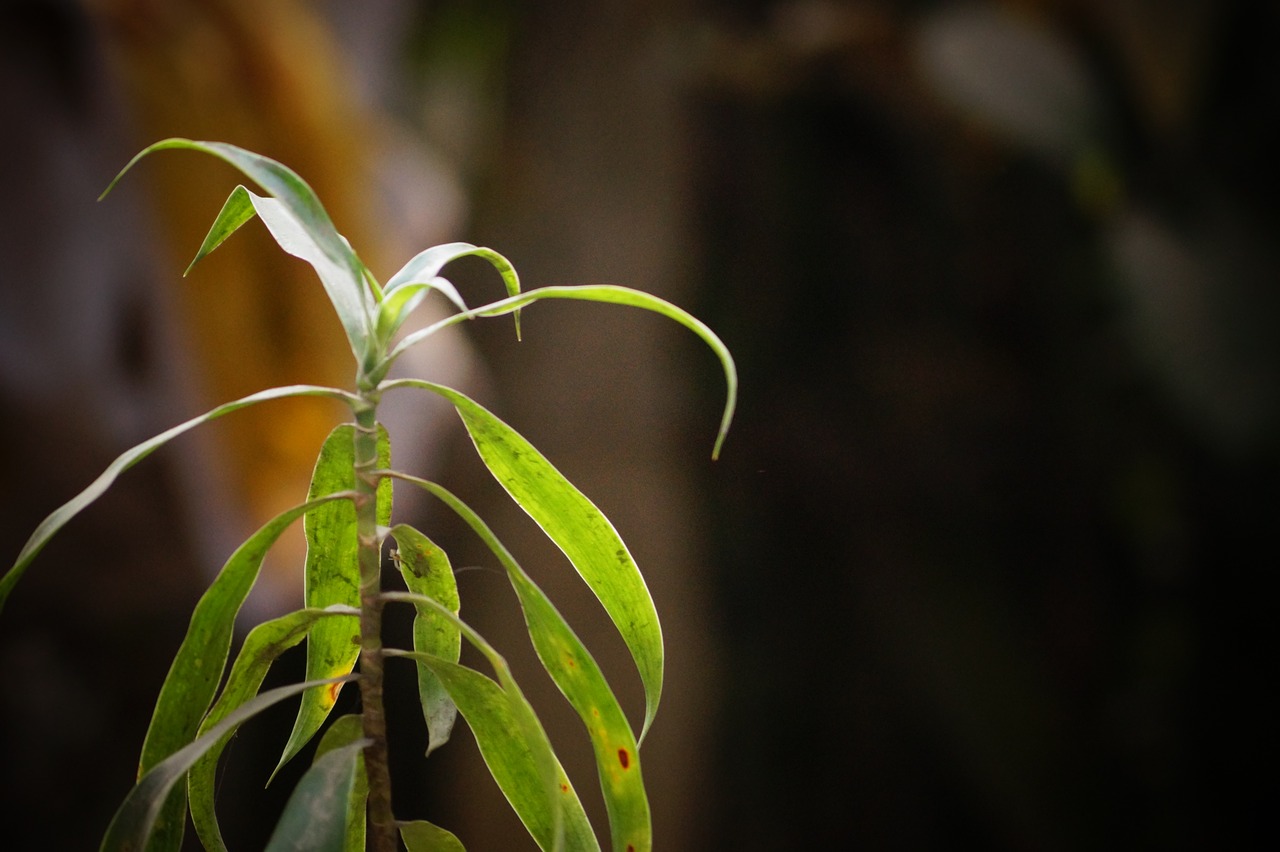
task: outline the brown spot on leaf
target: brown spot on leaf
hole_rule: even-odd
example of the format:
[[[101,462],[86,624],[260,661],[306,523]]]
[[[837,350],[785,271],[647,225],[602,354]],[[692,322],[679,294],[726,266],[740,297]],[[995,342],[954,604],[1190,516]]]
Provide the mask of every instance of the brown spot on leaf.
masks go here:
[[[618,751],[618,758],[621,766],[624,770],[629,768],[630,758],[629,751],[625,748],[620,748]]]

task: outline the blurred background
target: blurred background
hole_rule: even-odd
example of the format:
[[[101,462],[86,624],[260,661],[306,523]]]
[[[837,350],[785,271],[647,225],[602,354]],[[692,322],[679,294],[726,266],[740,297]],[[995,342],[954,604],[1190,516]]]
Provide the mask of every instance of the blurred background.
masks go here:
[[[558,303],[531,307],[518,345],[507,322],[476,323],[417,352],[407,371],[460,386],[521,430],[613,519],[646,575],[664,622],[670,666],[663,710],[643,751],[659,850],[1274,848],[1265,767],[1274,744],[1266,576],[1276,569],[1280,336],[1277,178],[1280,8],[1247,0],[727,0],[631,2],[192,0],[2,0],[0,13],[0,557],[16,554],[35,525],[129,446],[220,401],[282,383],[349,384],[342,333],[310,272],[251,224],[182,281],[180,275],[239,174],[206,156],[168,151],[147,160],[103,203],[94,199],[136,150],[167,135],[232,142],[290,164],[310,182],[366,262],[383,280],[420,248],[457,239],[490,246],[510,258],[528,285],[607,282],[646,289],[694,311],[721,335],[739,361],[742,406],[720,462],[708,459],[724,391],[714,357],[681,328],[639,312]],[[131,783],[150,707],[200,591],[243,535],[304,494],[313,454],[343,412],[314,401],[244,411],[150,457],[47,546],[0,617],[0,811],[34,849],[92,849]],[[635,718],[643,706],[635,671],[589,593],[474,459],[449,410],[389,395],[385,412],[400,467],[444,482],[477,506],[595,650]],[[418,711],[410,694],[391,708],[397,815],[443,823],[475,850],[532,848],[463,732],[425,763]],[[427,501],[397,491],[397,510],[452,552],[467,618],[509,655],[601,827],[591,758],[578,722],[533,660],[507,581],[459,524]],[[230,848],[262,848],[291,779],[261,789],[291,723],[290,707],[243,728],[227,762],[221,811]],[[273,553],[245,623],[300,605],[300,530]],[[502,292],[492,270],[462,260],[449,275],[472,304]],[[270,682],[296,679],[302,659],[289,657]]]

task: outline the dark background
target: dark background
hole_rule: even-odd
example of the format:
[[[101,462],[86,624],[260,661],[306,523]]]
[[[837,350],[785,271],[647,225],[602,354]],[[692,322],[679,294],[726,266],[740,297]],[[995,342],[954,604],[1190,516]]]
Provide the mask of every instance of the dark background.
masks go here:
[[[715,360],[681,330],[635,312],[556,305],[531,309],[519,346],[506,324],[478,325],[419,366],[458,381],[525,433],[612,517],[648,577],[666,628],[670,668],[664,707],[645,753],[658,849],[978,849],[1013,850],[1268,848],[1276,842],[1265,774],[1273,744],[1267,576],[1274,571],[1277,500],[1277,169],[1280,12],[1266,2],[1049,0],[1014,2],[292,3],[4,2],[0,7],[0,169],[0,554],[16,554],[32,528],[126,447],[224,398],[283,382],[347,382],[325,353],[337,330],[308,277],[247,228],[204,273],[177,279],[236,176],[192,155],[159,155],[102,205],[92,201],[133,151],[169,134],[235,142],[291,164],[311,182],[357,248],[384,278],[418,248],[461,238],[510,256],[527,284],[616,283],[648,289],[694,311],[733,349],[743,382],[739,414],[720,462],[707,459],[723,393]],[[0,617],[3,822],[42,837],[24,848],[92,848],[129,785],[151,704],[197,595],[245,526],[299,488],[281,472],[314,452],[336,412],[310,408],[214,429],[147,460],[45,550]],[[640,707],[630,668],[592,602],[470,457],[451,420],[394,435],[404,455],[475,502],[600,653],[629,708]],[[398,814],[448,825],[474,850],[528,847],[464,734],[423,766],[412,706],[393,706]],[[401,504],[455,555],[466,615],[509,652],[594,810],[592,770],[578,728],[530,660],[504,582],[455,522],[408,498]],[[243,731],[225,781],[223,818],[231,848],[260,848],[290,778],[258,790],[291,722],[289,708]],[[453,278],[474,303],[498,286],[482,266],[459,263]],[[269,595],[256,604],[264,614],[293,600]]]

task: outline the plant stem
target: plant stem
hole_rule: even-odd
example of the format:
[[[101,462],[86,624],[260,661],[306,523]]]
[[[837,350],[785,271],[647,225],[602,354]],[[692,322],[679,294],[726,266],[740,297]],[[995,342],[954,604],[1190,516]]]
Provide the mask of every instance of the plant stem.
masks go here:
[[[363,734],[373,742],[364,751],[368,785],[368,813],[371,848],[377,852],[396,852],[399,844],[391,804],[391,788],[383,695],[383,650],[381,638],[382,602],[380,597],[381,551],[378,533],[377,500],[378,478],[372,474],[378,465],[376,405],[376,392],[361,393],[362,403],[355,411],[354,463],[361,607],[360,627],[361,641],[360,660]]]

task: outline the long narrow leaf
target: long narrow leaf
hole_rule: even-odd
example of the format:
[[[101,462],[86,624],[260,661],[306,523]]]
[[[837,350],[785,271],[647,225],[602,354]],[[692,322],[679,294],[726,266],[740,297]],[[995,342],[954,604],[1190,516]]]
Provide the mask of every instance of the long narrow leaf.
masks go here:
[[[460,604],[456,581],[447,555],[422,533],[410,526],[401,524],[392,528],[390,533],[397,543],[396,560],[409,591],[432,598],[457,615]],[[456,706],[428,666],[419,663],[418,670],[419,696],[428,730],[427,756],[448,741],[457,713]],[[432,608],[418,606],[413,626],[414,650],[457,662],[460,655],[461,633],[453,622],[437,615]]]
[[[195,607],[186,633],[159,693],[139,760],[138,777],[142,776],[154,766],[196,738],[200,723],[212,701],[226,664],[237,614],[256,580],[265,555],[282,533],[303,514],[344,495],[328,495],[320,500],[298,506],[277,516],[257,531],[234,552]],[[154,852],[179,849],[184,826],[185,788],[175,789],[166,806],[150,848]]]
[[[371,740],[359,740],[327,752],[318,758],[296,786],[264,852],[293,852],[300,849],[309,852],[344,852],[347,845],[348,806],[353,790],[361,750]]]
[[[366,814],[368,791],[368,780],[362,755],[357,757],[354,781],[347,804],[345,852],[366,852]],[[325,732],[317,746],[315,757],[317,760],[331,750],[354,743],[363,738],[363,717],[358,714],[349,714],[336,719]]]
[[[358,618],[358,611],[335,609],[324,610],[307,609],[296,611],[256,626],[246,637],[219,696],[200,725],[199,736],[205,734],[237,708],[253,698],[274,661],[285,651],[297,645],[307,634],[318,620],[328,617]],[[216,773],[219,757],[233,734],[231,729],[199,759],[189,772],[187,786],[190,810],[195,830],[207,852],[226,852],[215,812]]]
[[[646,706],[641,738],[651,725],[658,708],[662,689],[664,652],[662,634],[654,604],[640,571],[611,522],[528,441],[482,406],[456,390],[425,381],[410,379],[389,383],[387,387],[408,386],[431,390],[454,403],[485,465],[510,495],[560,548],[603,605],[630,650],[645,688]]]
[[[142,158],[157,151],[173,149],[186,149],[210,154],[232,165],[281,202],[289,214],[331,264],[342,271],[342,275],[332,280],[322,280],[357,357],[362,358],[367,350],[371,332],[371,301],[365,288],[366,270],[347,242],[338,232],[313,190],[291,169],[273,160],[226,143],[198,141],[180,138],[170,138],[153,144],[137,154],[121,171],[101,195],[106,196],[120,179]]]
[[[392,476],[422,487],[446,504],[470,526],[504,566],[520,600],[531,639],[543,665],[579,715],[592,741],[615,849],[645,852],[653,846],[650,812],[641,773],[637,744],[626,716],[593,657],[541,589],[529,577],[478,514],[448,490],[432,482],[396,472]]]
[[[308,607],[321,609],[335,605],[360,606],[356,511],[350,502],[326,504],[306,514],[304,521],[307,544],[305,572],[305,600]],[[307,679],[316,679],[336,676],[351,671],[360,653],[358,625],[332,619],[316,625],[307,639]],[[348,491],[355,486],[354,461],[354,426],[343,423],[334,429],[323,444],[315,466],[309,492],[312,499],[328,494]],[[276,771],[301,749],[322,726],[338,697],[335,693],[310,692],[303,698],[295,724]],[[377,493],[377,521],[383,526],[390,522],[392,485],[387,481],[379,485]],[[378,446],[379,464],[388,464],[390,459],[389,440],[385,429],[379,427]]]
[[[2,609],[11,591],[38,553],[61,528],[81,511],[100,497],[114,482],[119,475],[171,440],[197,426],[235,411],[268,400],[300,396],[315,396],[332,398],[351,404],[357,400],[352,394],[337,389],[303,385],[297,385],[270,389],[224,404],[174,427],[128,450],[115,459],[98,478],[76,496],[46,517],[31,535],[13,565],[0,580],[0,609]]]
[[[387,592],[382,597],[432,608],[442,617],[453,621],[467,640],[485,656],[497,676],[497,682],[469,668],[426,654],[388,649],[388,656],[403,656],[428,665],[445,686],[472,731],[491,774],[541,850],[599,850],[598,843],[578,796],[560,764],[535,712],[516,683],[505,660],[488,642],[438,601],[415,593]]]
[[[738,381],[735,363],[728,349],[711,329],[688,312],[669,302],[639,290],[613,285],[585,285],[581,286],[553,286],[534,289],[448,317],[404,337],[389,354],[387,362],[392,362],[406,350],[443,328],[477,317],[499,316],[518,311],[535,302],[548,299],[563,299],[607,303],[636,307],[663,315],[690,329],[711,348],[721,362],[726,382],[726,401],[712,454],[713,459],[718,457],[730,427],[736,406]],[[396,382],[388,382],[385,387],[395,386]]]
[[[270,690],[243,704],[207,733],[158,764],[142,777],[118,809],[107,831],[100,848],[104,852],[140,852],[145,849],[162,806],[171,790],[184,776],[193,764],[226,733],[279,701],[309,689],[328,686],[332,681],[325,680],[295,684]],[[353,676],[338,680],[350,680]]]
[[[462,242],[438,245],[425,250],[413,258],[389,280],[385,288],[386,298],[383,304],[387,312],[385,317],[379,316],[379,334],[384,341],[389,340],[403,321],[409,310],[431,289],[439,289],[462,311],[467,311],[467,306],[449,281],[439,277],[440,270],[451,261],[468,256],[477,256],[488,260],[501,275],[510,297],[520,293],[519,278],[514,268],[504,256],[490,249]],[[426,285],[411,302],[390,299],[396,291],[413,285]],[[517,313],[517,335],[519,335],[519,326]]]

